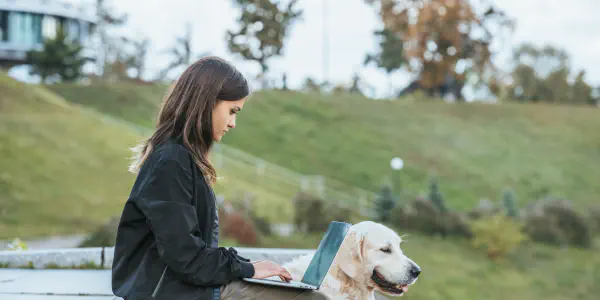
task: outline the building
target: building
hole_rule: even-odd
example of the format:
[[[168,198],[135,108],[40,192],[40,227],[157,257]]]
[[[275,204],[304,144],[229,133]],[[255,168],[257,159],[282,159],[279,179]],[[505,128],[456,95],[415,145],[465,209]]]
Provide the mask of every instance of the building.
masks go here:
[[[7,68],[25,63],[26,52],[33,49],[41,49],[44,39],[54,37],[59,27],[63,28],[70,39],[79,41],[84,47],[84,55],[91,58],[95,58],[95,52],[92,46],[92,33],[96,23],[95,6],[78,6],[64,1],[56,0],[0,0],[0,65]]]

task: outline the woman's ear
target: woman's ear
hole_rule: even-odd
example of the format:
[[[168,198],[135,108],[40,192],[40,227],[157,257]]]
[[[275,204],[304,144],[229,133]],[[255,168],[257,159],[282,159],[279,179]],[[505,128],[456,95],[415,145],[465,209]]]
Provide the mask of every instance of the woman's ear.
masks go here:
[[[352,278],[355,278],[359,275],[363,268],[364,250],[364,240],[365,236],[361,233],[353,231],[347,235],[342,244],[338,253],[340,257],[336,259],[341,270],[347,275]]]

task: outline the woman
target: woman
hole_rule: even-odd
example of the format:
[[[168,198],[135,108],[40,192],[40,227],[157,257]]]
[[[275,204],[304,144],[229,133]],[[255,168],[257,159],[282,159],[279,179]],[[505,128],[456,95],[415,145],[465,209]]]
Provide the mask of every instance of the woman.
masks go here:
[[[216,172],[208,158],[213,142],[219,142],[228,130],[235,128],[236,116],[241,110],[249,94],[249,89],[246,79],[230,64],[218,57],[207,57],[188,67],[183,73],[165,99],[160,111],[155,132],[148,140],[136,147],[137,159],[129,168],[137,177],[123,210],[118,228],[112,271],[112,286],[114,294],[127,300],[148,299],[190,300],[209,299],[273,299],[327,299],[321,293],[269,287],[244,283],[241,278],[262,278],[277,276],[289,281],[292,276],[282,267],[269,261],[252,262],[238,255],[233,248],[218,247],[218,215],[212,187],[216,180]]]

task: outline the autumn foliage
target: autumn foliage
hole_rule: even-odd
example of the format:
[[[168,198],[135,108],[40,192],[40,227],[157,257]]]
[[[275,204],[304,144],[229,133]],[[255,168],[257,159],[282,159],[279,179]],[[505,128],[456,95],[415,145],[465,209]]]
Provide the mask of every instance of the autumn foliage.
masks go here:
[[[234,239],[239,243],[246,246],[254,246],[258,245],[259,239],[256,228],[253,223],[250,219],[240,212],[232,212],[222,216],[221,223],[221,232],[222,236],[227,237]]]
[[[395,33],[398,39],[402,40],[404,44],[403,56],[408,63],[408,70],[419,74],[418,79],[419,85],[425,89],[432,89],[448,83],[448,78],[464,84],[468,74],[476,74],[479,81],[492,82],[495,71],[491,61],[492,53],[491,44],[494,38],[498,37],[503,32],[511,32],[515,24],[504,13],[491,5],[481,5],[477,8],[468,0],[427,0],[417,1],[395,0],[364,0],[376,7],[385,29]]]

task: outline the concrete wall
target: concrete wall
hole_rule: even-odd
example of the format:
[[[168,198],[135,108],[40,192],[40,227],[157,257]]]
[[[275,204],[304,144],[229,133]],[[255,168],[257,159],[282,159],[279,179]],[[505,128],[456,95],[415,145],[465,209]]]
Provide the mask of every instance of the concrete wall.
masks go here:
[[[36,269],[53,268],[69,268],[87,265],[90,265],[105,269],[110,269],[113,261],[114,247],[107,247],[105,248],[82,248],[39,250],[15,251],[0,251],[0,266],[11,268],[32,268]],[[280,264],[291,260],[296,257],[306,254],[314,253],[313,249],[288,249],[266,248],[252,248],[234,247],[240,255],[252,260],[267,259]]]

